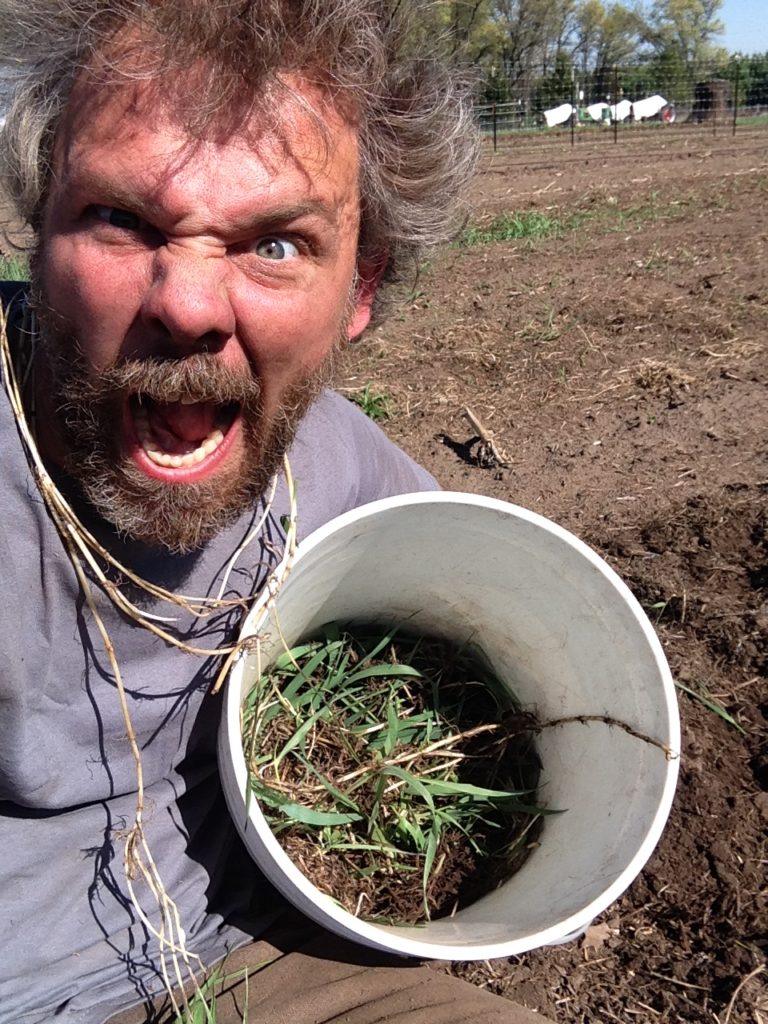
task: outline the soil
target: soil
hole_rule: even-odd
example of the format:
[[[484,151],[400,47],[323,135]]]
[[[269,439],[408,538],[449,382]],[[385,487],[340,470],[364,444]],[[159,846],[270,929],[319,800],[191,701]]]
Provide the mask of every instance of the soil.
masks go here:
[[[472,224],[489,224],[501,211],[540,211],[565,223],[577,212],[581,226],[545,240],[452,247],[423,269],[414,288],[403,288],[394,314],[354,348],[339,372],[337,384],[351,396],[364,388],[390,396],[390,417],[383,425],[390,436],[435,474],[443,488],[483,493],[528,507],[561,523],[595,548],[626,580],[654,621],[676,679],[705,700],[679,692],[684,740],[680,782],[671,816],[657,850],[630,889],[577,941],[504,960],[446,967],[480,985],[567,1024],[598,1021],[766,1024],[768,1017],[766,873],[768,662],[768,291],[768,132],[740,130],[736,137],[699,128],[638,129],[620,134],[576,138],[503,139],[496,155],[487,150],[473,199]],[[490,433],[502,466],[464,414],[467,407]]]

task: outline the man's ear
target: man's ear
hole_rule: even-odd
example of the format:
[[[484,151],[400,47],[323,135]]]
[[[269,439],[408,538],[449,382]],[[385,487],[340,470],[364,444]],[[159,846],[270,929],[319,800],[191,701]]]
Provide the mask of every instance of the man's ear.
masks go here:
[[[376,260],[358,261],[355,293],[353,299],[353,311],[347,329],[347,339],[352,341],[358,338],[369,324],[374,299],[388,262],[388,255]]]

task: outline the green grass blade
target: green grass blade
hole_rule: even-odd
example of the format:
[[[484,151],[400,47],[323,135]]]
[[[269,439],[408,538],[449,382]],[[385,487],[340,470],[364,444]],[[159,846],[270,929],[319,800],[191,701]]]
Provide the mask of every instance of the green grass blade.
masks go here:
[[[707,708],[745,736],[747,732],[722,705],[710,696],[696,691],[675,680],[675,687],[697,700]]]
[[[395,815],[397,823],[396,829],[405,839],[410,841],[415,851],[420,853],[424,852],[427,841],[424,832],[413,823],[406,814],[393,809],[393,814]]]
[[[281,653],[275,660],[272,666],[272,671],[279,672],[294,669],[297,662],[319,646],[318,642],[312,642],[295,647],[288,651]]]
[[[413,774],[397,766],[390,765],[383,769],[383,774],[393,776],[403,781],[408,788],[413,792],[421,796],[430,809],[434,811],[434,801],[431,793],[425,784]]]
[[[297,729],[289,738],[279,752],[274,755],[273,762],[276,768],[280,764],[291,751],[303,744],[306,735],[310,732],[317,726],[317,722],[329,716],[329,708],[320,708],[297,728]]]
[[[489,800],[506,800],[529,794],[532,790],[519,790],[505,791],[489,789],[466,783],[459,783],[443,780],[424,779],[423,785],[434,795],[440,795],[447,796],[451,795],[472,797],[476,799]]]
[[[422,674],[419,670],[407,665],[395,664],[380,665],[369,666],[355,672],[347,678],[347,682],[352,683],[378,677],[403,678],[421,678]]]
[[[346,794],[332,784],[329,779],[315,768],[311,761],[305,761],[305,767],[308,772],[316,777],[329,795],[343,805],[359,813],[359,808],[357,803],[352,799],[348,793]]]
[[[328,648],[332,645],[327,645],[319,650],[304,664],[287,685],[281,688],[283,698],[293,705],[295,696],[301,692],[302,688],[310,684],[318,670],[328,659],[332,652]],[[340,640],[336,646],[341,647]]]
[[[439,824],[435,822],[428,835],[423,867],[422,880],[423,899],[425,916],[429,921],[430,914],[430,910],[428,902],[428,885],[432,870],[440,839],[440,829]]]
[[[366,653],[361,658],[359,664],[361,667],[370,662],[381,654],[391,643],[398,631],[397,628],[391,628],[385,631],[384,635],[374,641],[374,646]],[[371,642],[371,638],[367,639],[360,638],[360,645],[367,646]]]
[[[385,757],[389,757],[392,753],[397,745],[400,733],[400,721],[398,717],[396,708],[393,702],[389,702],[386,709],[387,715],[387,727],[383,737],[382,751]]]
[[[362,820],[362,815],[354,812],[320,811],[295,803],[282,803],[279,808],[280,812],[287,818],[298,823],[314,826],[321,826],[347,824]]]

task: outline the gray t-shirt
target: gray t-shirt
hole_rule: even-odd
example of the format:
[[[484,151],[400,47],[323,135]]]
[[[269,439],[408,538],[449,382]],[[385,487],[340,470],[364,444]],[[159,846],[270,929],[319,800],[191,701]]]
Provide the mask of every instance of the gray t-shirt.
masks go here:
[[[4,391],[0,398],[0,435],[4,480],[0,501],[0,567],[3,601],[0,642],[0,1021],[25,1023],[59,1021],[96,1023],[160,990],[155,942],[136,919],[123,876],[123,838],[134,817],[136,776],[114,683],[102,644],[60,540],[32,479]],[[178,906],[190,949],[209,964],[265,927],[280,908],[280,899],[251,863],[233,830],[219,785],[215,753],[221,698],[208,693],[218,662],[179,652],[128,620],[97,590],[98,605],[112,637],[130,701],[130,712],[142,753],[146,791],[146,832],[166,888]],[[300,428],[289,457],[297,483],[300,538],[344,511],[384,496],[434,488],[436,483],[349,402],[328,391],[314,404]],[[124,564],[168,588],[195,596],[215,593],[223,567],[253,520],[248,515],[194,556],[169,556],[117,538],[110,527],[82,508],[88,524]],[[267,565],[281,545],[280,517],[288,511],[286,489],[282,480],[262,536],[240,559],[229,586],[244,594],[260,586]],[[179,621],[190,642],[212,648],[233,630],[235,618],[221,615],[214,619]],[[168,615],[168,605],[156,609],[150,602],[146,609]]]

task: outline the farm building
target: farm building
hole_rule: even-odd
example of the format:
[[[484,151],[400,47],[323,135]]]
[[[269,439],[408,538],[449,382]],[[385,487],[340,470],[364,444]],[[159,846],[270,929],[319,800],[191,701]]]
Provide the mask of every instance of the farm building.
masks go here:
[[[732,107],[732,91],[730,82],[723,79],[713,79],[708,81],[697,83],[694,90],[694,102],[690,119],[699,123],[708,121],[724,119]]]

